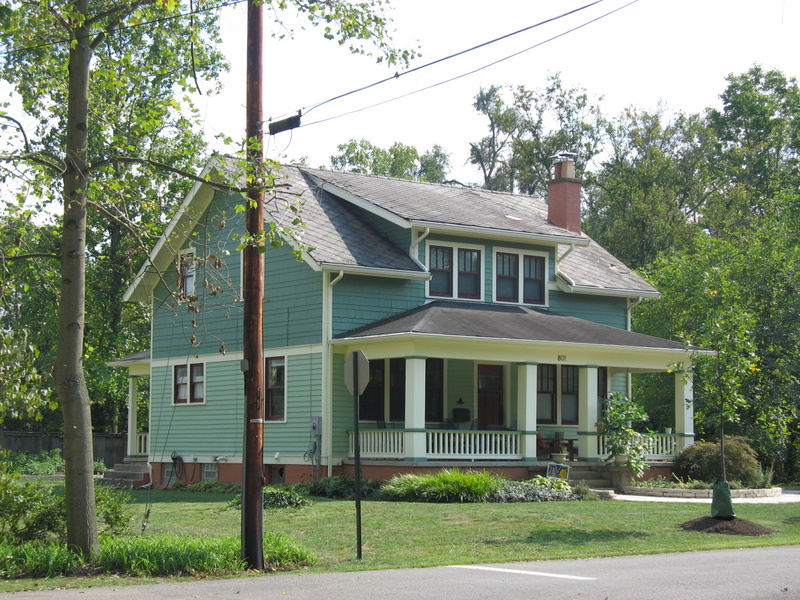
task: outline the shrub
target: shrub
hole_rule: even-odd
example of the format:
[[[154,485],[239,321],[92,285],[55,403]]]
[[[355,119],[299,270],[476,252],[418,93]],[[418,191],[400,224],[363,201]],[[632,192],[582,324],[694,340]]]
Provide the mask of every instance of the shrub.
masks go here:
[[[573,492],[577,499],[583,501],[600,501],[600,496],[596,491],[591,489],[585,481],[579,481],[573,488]]]
[[[565,481],[537,476],[529,481],[505,481],[502,487],[488,497],[488,501],[501,503],[518,502],[539,502],[573,500],[578,498],[569,484]]]
[[[63,473],[65,465],[62,455],[62,450],[57,448],[49,451],[43,451],[38,454],[33,454],[23,451],[12,453],[5,460],[9,472],[22,475],[45,476],[50,476]],[[102,461],[94,461],[94,470],[104,470],[105,466]]]
[[[32,540],[55,541],[63,541],[66,536],[66,509],[63,495],[56,494],[51,487],[46,487],[34,482],[22,481],[16,476],[0,473],[0,537],[10,543],[19,544]],[[98,485],[94,493],[100,533],[122,533],[130,524],[129,497],[127,493],[118,489]]]
[[[176,481],[172,486],[172,490],[199,493],[226,493],[230,494],[241,493],[242,487],[241,483],[229,483],[218,481],[204,481],[188,484],[183,481]]]
[[[682,451],[675,459],[674,472],[677,477],[684,479],[689,478],[703,481],[707,483],[712,483],[722,478],[722,474],[720,444],[711,442],[696,442]],[[737,481],[746,487],[754,487],[762,478],[760,466],[755,452],[743,437],[733,437],[725,439],[726,474],[729,481]]]
[[[506,481],[485,471],[462,471],[458,469],[444,469],[432,474],[407,474],[396,476],[381,487],[381,497],[390,500],[406,501],[451,502],[465,503],[470,502],[482,502],[501,488]]]
[[[321,477],[314,481],[295,484],[291,487],[302,495],[340,499],[347,499],[355,496],[355,480],[340,475],[328,477]],[[374,480],[361,480],[361,492],[362,498],[367,498],[375,496],[381,488],[381,483]]]
[[[292,488],[288,488],[282,489],[268,486],[263,489],[263,508],[268,509],[295,508],[309,506],[314,503]],[[229,502],[228,506],[234,508],[241,509],[242,505],[242,495],[240,492]]]

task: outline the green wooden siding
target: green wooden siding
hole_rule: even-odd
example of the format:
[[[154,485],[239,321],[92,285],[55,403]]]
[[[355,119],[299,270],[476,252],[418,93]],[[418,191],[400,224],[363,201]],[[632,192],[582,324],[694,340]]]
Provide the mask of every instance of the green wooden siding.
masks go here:
[[[242,374],[239,361],[205,362],[205,403],[194,405],[173,405],[172,399],[173,366],[153,368],[151,382],[151,419],[150,446],[151,454],[168,455],[174,452],[184,457],[184,462],[189,462],[191,454],[240,455],[242,451],[244,394]],[[203,362],[199,359],[190,359],[188,363]]]
[[[172,380],[173,366],[154,368],[151,381],[152,426],[151,431],[151,454],[168,455],[174,452],[184,457],[199,454],[242,454],[244,419],[244,389],[240,361],[205,362],[205,404],[175,406],[172,402]],[[311,417],[321,415],[321,353],[287,356],[287,422],[265,424],[265,453],[304,454],[311,440],[310,427]],[[200,359],[190,359],[189,363],[204,362]]]
[[[167,271],[155,291],[152,344],[151,351],[154,359],[193,354],[203,355],[218,352],[238,352],[242,350],[243,303],[241,283],[242,253],[237,249],[244,226],[243,216],[235,211],[236,205],[242,202],[241,196],[228,196],[217,193],[208,210],[198,222],[194,233],[181,250],[193,249],[195,256],[206,258],[196,264],[196,302],[179,302],[171,295],[177,285],[177,268]],[[322,320],[322,275],[303,262],[297,260],[287,246],[267,249],[265,261],[264,341],[266,348],[317,343],[321,342]]]
[[[337,335],[352,329],[413,308],[424,302],[424,282],[420,281],[352,275],[346,275],[333,288],[333,336]]]
[[[353,430],[354,412],[353,396],[348,391],[344,384],[344,379],[343,375],[345,358],[345,354],[333,354],[332,363],[332,422],[333,429],[332,452],[334,456],[347,456],[349,449],[349,440],[347,432]]]
[[[322,272],[316,272],[305,262],[297,260],[288,246],[267,249],[265,262],[264,343],[266,348],[275,348],[320,343],[322,334]]]
[[[550,291],[550,309],[559,313],[583,319],[587,321],[623,329],[627,329],[627,300],[624,298],[605,296],[574,294],[570,294],[557,291]]]

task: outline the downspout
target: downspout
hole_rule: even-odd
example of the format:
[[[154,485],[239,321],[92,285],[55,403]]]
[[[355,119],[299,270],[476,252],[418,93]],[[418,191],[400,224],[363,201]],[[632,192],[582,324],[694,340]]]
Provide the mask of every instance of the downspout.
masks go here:
[[[323,383],[323,400],[321,409],[322,425],[322,445],[321,452],[326,458],[327,475],[332,476],[333,472],[332,439],[333,428],[332,423],[332,348],[329,342],[332,335],[332,288],[344,277],[344,273],[341,269],[336,277],[330,282],[330,273],[324,271],[323,290],[323,360],[322,371]]]
[[[633,309],[640,305],[643,302],[644,298],[640,296],[633,303],[628,299],[627,316],[627,330],[631,332],[632,317],[631,317]],[[627,378],[627,396],[631,398],[633,394],[632,389],[632,374],[628,371]]]
[[[557,255],[556,259],[556,263],[559,264],[573,251],[575,247],[576,246],[573,242],[565,252],[564,254],[559,257]]]

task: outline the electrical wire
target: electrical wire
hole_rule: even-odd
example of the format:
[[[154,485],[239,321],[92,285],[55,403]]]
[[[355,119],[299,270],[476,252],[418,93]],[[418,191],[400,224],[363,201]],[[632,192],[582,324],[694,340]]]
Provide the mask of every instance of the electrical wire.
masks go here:
[[[530,51],[585,27],[626,8],[638,2],[640,0],[632,0],[626,4],[588,21],[551,37],[534,45],[477,68],[453,77],[377,103],[342,113],[334,116],[303,124],[299,127],[308,127],[347,116],[375,108],[440,86],[474,74]],[[374,86],[365,86],[365,87],[313,106],[316,107],[333,100]],[[377,82],[375,85],[383,82]]]
[[[316,108],[331,102],[368,89],[399,78],[449,60],[469,53],[517,35],[531,30],[566,17],[591,7],[604,1],[605,0],[596,0],[591,3],[518,30],[482,43],[472,47],[438,59],[430,62],[383,79],[317,103],[303,109],[303,114],[307,114]]]

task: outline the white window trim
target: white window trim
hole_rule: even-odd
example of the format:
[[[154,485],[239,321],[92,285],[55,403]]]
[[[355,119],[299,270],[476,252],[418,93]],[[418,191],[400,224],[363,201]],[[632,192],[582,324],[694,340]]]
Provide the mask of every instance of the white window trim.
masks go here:
[[[201,406],[207,404],[208,384],[208,367],[206,362],[200,360],[186,362],[176,363],[171,366],[171,374],[172,386],[170,394],[171,403],[173,407],[196,406]],[[203,364],[203,402],[191,402],[191,367],[199,364]],[[187,368],[188,387],[187,392],[190,396],[187,396],[187,402],[183,403],[177,403],[175,396],[175,388],[176,384],[175,375],[175,367],[184,366]]]
[[[177,279],[176,292],[179,299],[184,301],[197,295],[197,257],[194,247],[182,249],[177,255]],[[193,283],[191,293],[187,294],[184,288],[184,278],[182,266],[184,262],[184,257],[192,255],[191,267],[192,279]]]
[[[492,251],[492,301],[496,303],[514,305],[512,304],[539,307],[549,307],[550,271],[550,256],[549,252],[525,250],[517,248],[512,248],[494,247]],[[544,257],[544,300],[543,304],[526,303],[522,301],[523,290],[524,256],[539,257]],[[518,256],[518,283],[517,298],[516,302],[497,299],[497,254],[513,254]]]
[[[264,420],[264,425],[275,424],[283,424],[288,422],[288,414],[289,400],[288,396],[289,384],[289,380],[288,357],[284,354],[268,355],[264,357],[264,389],[265,393]],[[272,419],[267,416],[267,408],[266,403],[267,401],[266,394],[268,390],[267,380],[268,376],[267,367],[268,360],[276,360],[282,358],[284,365],[284,411],[283,419]]]
[[[457,243],[427,239],[426,244],[425,256],[426,260],[425,266],[429,270],[431,265],[430,252],[432,246],[453,248],[453,292],[452,296],[431,295],[430,290],[430,281],[426,282],[426,297],[432,299],[446,299],[470,302],[483,302],[485,298],[485,284],[486,268],[485,264],[486,256],[486,246],[466,243]],[[458,298],[458,249],[473,250],[480,251],[479,298]]]

